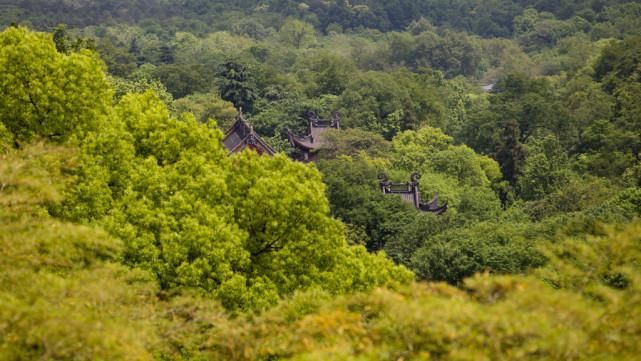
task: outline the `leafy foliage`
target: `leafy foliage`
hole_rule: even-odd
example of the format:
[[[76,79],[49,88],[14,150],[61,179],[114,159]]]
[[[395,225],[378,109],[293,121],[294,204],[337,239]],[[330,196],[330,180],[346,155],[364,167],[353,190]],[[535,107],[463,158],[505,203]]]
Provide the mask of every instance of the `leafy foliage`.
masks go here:
[[[222,134],[219,130],[198,122],[188,113],[176,118],[171,117],[166,105],[152,91],[124,95],[115,106],[109,106],[111,90],[105,83],[106,90],[94,95],[98,109],[106,113],[73,144],[79,143],[78,164],[67,171],[73,175],[72,182],[65,192],[65,199],[50,206],[51,213],[69,220],[100,225],[124,242],[123,263],[153,272],[163,290],[198,289],[207,294],[214,294],[229,309],[263,309],[296,290],[317,286],[333,293],[343,293],[354,289],[363,290],[385,283],[406,282],[412,277],[407,271],[378,256],[348,247],[341,224],[331,219],[320,176],[316,171],[282,157],[265,158],[252,154],[242,154],[230,161],[221,143]],[[26,38],[21,42],[33,42],[49,48],[58,57],[65,57],[39,37],[22,30],[9,30],[7,36],[19,37],[15,32],[21,32]],[[33,131],[36,135],[44,132],[35,122]],[[17,128],[14,135],[21,136],[25,130]],[[105,78],[97,67],[98,78]],[[379,273],[372,276],[373,266]]]
[[[251,74],[245,65],[243,64],[230,61],[223,65],[223,68],[220,73],[223,80],[220,89],[222,99],[232,102],[236,108],[241,108],[248,112],[252,111],[253,103],[256,98],[253,81]]]
[[[638,224],[618,233],[611,233],[589,242],[563,242],[558,248],[559,259],[546,269],[553,272],[560,267],[560,276],[571,270],[571,278],[578,281],[572,289],[556,290],[534,277],[496,277],[481,275],[468,279],[460,289],[440,284],[417,285],[397,291],[377,290],[371,293],[340,298],[329,303],[318,294],[300,295],[257,318],[236,321],[238,326],[232,342],[222,336],[213,338],[214,349],[219,350],[223,358],[243,360],[280,357],[310,360],[324,358],[379,360],[440,358],[445,360],[502,359],[531,359],[552,360],[561,358],[581,360],[586,358],[621,359],[634,358],[638,349],[639,328],[638,323],[638,269],[629,262],[638,258]],[[612,277],[601,278],[601,271],[624,270],[627,284],[626,288],[605,286]],[[602,302],[595,302],[590,291],[599,289]],[[241,348],[247,353],[234,353]],[[595,289],[592,284],[605,285]]]
[[[95,54],[84,50],[78,53],[62,54],[57,51],[49,34],[33,33],[24,28],[10,28],[0,34],[0,88],[3,95],[0,101],[0,116],[6,128],[13,133],[15,141],[28,141],[36,137],[46,138],[56,141],[64,140],[70,137],[73,132],[91,129],[106,113],[111,91],[104,73],[102,64]]]
[[[639,354],[638,219],[641,215],[639,38],[639,4],[626,1],[533,2],[457,0],[396,1],[363,0],[296,3],[289,1],[62,1],[29,0],[1,6],[0,25],[13,22],[53,31],[52,36],[13,26],[0,33],[0,299],[0,354],[7,359],[377,359],[633,359]],[[339,110],[342,129],[324,133],[317,166],[293,163],[284,156],[262,157],[250,151],[229,157],[221,144],[222,132],[234,119],[240,106],[256,131],[278,150],[291,153],[286,131],[304,134],[310,109],[324,118]],[[423,213],[394,195],[382,195],[377,178],[382,173],[401,183],[419,171],[421,201],[448,205],[445,215]],[[422,282],[445,281],[451,285],[410,282],[415,276]]]

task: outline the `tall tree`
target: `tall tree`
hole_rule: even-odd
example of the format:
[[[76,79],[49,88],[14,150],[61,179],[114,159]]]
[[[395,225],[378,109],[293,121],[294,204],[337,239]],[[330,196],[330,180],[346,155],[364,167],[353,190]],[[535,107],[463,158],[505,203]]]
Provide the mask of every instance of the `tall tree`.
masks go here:
[[[255,101],[258,97],[255,81],[249,67],[241,62],[233,61],[227,61],[222,65],[222,69],[218,74],[220,78],[220,94],[222,99],[232,102],[236,108],[241,108],[247,112],[251,112]]]

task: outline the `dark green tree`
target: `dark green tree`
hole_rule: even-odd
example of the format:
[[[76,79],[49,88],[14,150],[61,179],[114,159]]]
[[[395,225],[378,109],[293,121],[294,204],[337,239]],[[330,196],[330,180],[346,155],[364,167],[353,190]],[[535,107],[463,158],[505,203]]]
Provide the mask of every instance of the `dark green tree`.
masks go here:
[[[496,153],[496,158],[500,165],[504,178],[513,185],[514,185],[521,171],[525,157],[522,145],[520,141],[520,132],[517,121],[513,120],[509,120],[503,125],[498,142],[498,147]]]
[[[222,99],[232,102],[236,108],[241,109],[246,112],[252,112],[254,103],[258,97],[254,78],[249,67],[241,62],[231,60],[222,64],[222,68],[218,74],[220,83],[219,90]]]
[[[174,50],[173,50],[171,46],[170,46],[166,44],[160,47],[159,52],[160,50],[160,55],[159,59],[161,64],[173,64],[175,60]]]

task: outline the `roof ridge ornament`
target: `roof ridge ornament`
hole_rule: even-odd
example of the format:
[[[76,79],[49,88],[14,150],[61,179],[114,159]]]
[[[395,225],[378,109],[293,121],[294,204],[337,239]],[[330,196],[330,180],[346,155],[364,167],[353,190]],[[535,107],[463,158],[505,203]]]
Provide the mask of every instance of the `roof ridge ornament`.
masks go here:
[[[318,156],[318,152],[324,145],[322,134],[331,128],[340,129],[340,119],[338,111],[333,111],[331,118],[326,119],[320,118],[314,110],[308,109],[303,113],[303,117],[307,120],[307,133],[299,136],[287,130],[287,134],[290,144],[299,151],[300,155],[294,158],[304,162],[313,162],[317,160]]]

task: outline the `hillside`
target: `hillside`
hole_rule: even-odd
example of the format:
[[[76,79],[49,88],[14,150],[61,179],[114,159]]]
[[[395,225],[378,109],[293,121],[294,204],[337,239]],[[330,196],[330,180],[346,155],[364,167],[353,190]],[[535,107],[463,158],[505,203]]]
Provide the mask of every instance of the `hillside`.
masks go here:
[[[0,360],[52,359],[291,360],[635,360],[640,345],[641,185],[641,3],[628,1],[307,1],[65,1],[15,0],[0,7]],[[251,133],[276,155],[226,149],[222,138],[239,116]],[[311,115],[341,123],[316,135],[313,163],[306,163],[291,134],[306,134]],[[384,190],[409,179],[421,192],[418,206]],[[431,198],[439,212],[424,212]]]

